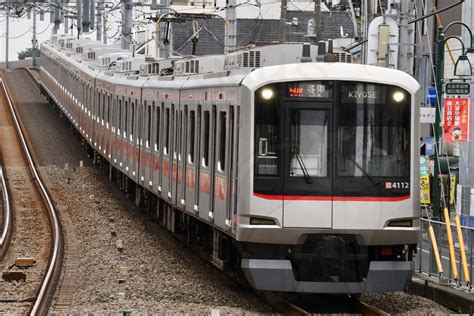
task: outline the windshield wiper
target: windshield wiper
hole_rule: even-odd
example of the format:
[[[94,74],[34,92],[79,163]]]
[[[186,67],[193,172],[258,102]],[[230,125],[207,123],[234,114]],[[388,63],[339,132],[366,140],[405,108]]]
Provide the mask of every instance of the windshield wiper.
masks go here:
[[[311,178],[309,174],[302,158],[301,155],[294,150],[292,150],[294,156],[296,157],[301,170],[302,170],[305,181],[309,184],[312,184],[312,182]]]
[[[379,183],[376,179],[371,176],[365,169],[354,160],[349,157],[348,155],[344,154],[343,153],[343,157],[348,159],[349,160],[365,175],[375,184],[373,185],[378,185]]]

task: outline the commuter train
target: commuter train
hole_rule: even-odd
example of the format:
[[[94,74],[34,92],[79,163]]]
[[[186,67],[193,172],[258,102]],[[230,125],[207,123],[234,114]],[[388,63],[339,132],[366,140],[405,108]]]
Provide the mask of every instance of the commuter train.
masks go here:
[[[226,272],[243,274],[250,285],[259,290],[300,293],[355,293],[402,290],[414,269],[413,257],[419,234],[419,165],[418,152],[419,130],[419,85],[411,76],[397,70],[343,62],[322,62],[315,45],[291,44],[247,48],[227,55],[155,59],[88,40],[54,34],[51,40],[41,43],[40,76],[44,91],[74,126],[90,152],[108,168],[110,176],[140,204],[144,205],[165,227],[207,256],[211,262]],[[340,53],[339,59],[348,57]]]

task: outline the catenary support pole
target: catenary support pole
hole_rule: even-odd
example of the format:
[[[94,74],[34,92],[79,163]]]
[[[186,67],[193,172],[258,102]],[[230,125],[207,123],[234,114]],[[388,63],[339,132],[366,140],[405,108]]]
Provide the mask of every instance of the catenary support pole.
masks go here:
[[[130,49],[130,45],[132,41],[132,28],[133,8],[133,4],[132,0],[121,0],[122,7],[124,11],[123,10],[122,29],[122,35],[121,48],[124,49]]]
[[[5,68],[8,69],[9,67],[9,16],[10,14],[8,9],[7,8],[6,17],[6,21],[5,19],[6,27],[5,40],[6,40],[5,62]]]
[[[36,59],[37,50],[36,27],[36,10],[37,9],[33,8],[32,13],[33,24],[32,33],[33,31],[32,40],[32,49],[33,53],[32,58],[32,66],[35,67],[37,66]]]
[[[84,33],[88,33],[90,30],[90,4],[89,0],[82,0],[83,5],[82,20],[82,29]]]
[[[279,43],[285,43],[286,41],[287,18],[287,0],[282,0],[281,3],[280,21],[279,32]]]

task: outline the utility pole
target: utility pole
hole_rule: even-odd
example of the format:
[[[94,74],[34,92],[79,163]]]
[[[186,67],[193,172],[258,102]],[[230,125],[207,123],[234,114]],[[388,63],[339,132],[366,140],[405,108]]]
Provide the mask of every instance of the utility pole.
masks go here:
[[[93,30],[96,24],[95,19],[97,18],[95,17],[96,11],[96,1],[94,0],[90,0],[90,29]]]
[[[36,43],[37,45],[36,34],[36,10],[34,7],[32,11],[33,24],[33,28],[32,47],[33,52],[32,62],[32,66],[35,67],[37,66],[36,60],[37,48]]]
[[[280,20],[279,39],[279,43],[281,44],[286,42],[286,38],[287,20],[287,0],[281,0],[281,9]]]
[[[102,41],[102,12],[103,7],[102,2],[101,0],[98,0],[97,5],[97,11],[96,9],[97,14],[96,23],[96,40],[100,42]]]
[[[60,16],[59,0],[55,0],[54,13],[54,21],[53,34],[57,34],[58,32],[61,21]]]
[[[130,49],[130,45],[132,41],[132,30],[133,8],[133,4],[132,0],[121,0],[122,6],[122,7],[124,11],[122,22],[122,35],[121,48],[126,50]]]
[[[6,35],[5,33],[6,45],[5,62],[5,68],[8,69],[9,67],[9,53],[8,55],[9,47],[9,16],[10,14],[8,9],[7,8],[6,15]]]
[[[400,1],[400,9],[399,44],[398,69],[406,73],[412,74],[412,70],[408,68],[410,64],[409,61],[409,45],[412,43],[409,43],[408,14],[409,16],[409,1]]]
[[[315,13],[315,28],[316,32],[315,41],[317,43],[321,40],[322,36],[321,37],[322,30],[321,11],[321,0],[315,0],[314,15]]]
[[[82,0],[76,0],[77,19],[76,24],[77,22],[77,37],[79,38],[82,32]]]
[[[90,30],[90,13],[89,0],[82,0],[83,4],[83,9],[82,16],[83,14],[82,21],[82,28],[83,32],[88,33]]]
[[[227,23],[225,26],[225,42],[224,53],[227,54],[235,51],[237,46],[236,41],[236,10],[235,6],[236,4],[236,0],[228,0],[228,3],[225,12]],[[288,0],[282,0],[286,2]],[[283,2],[282,5],[283,8]]]
[[[107,44],[107,16],[108,15],[104,14],[104,10],[102,10],[102,17],[103,19],[102,24],[103,30],[102,34],[103,38],[103,43],[106,44]],[[102,8],[104,8],[103,5]]]

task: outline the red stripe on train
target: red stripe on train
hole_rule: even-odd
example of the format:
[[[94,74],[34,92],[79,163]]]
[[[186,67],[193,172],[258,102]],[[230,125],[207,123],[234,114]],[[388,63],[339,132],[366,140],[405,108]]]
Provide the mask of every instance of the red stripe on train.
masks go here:
[[[396,202],[406,200],[410,198],[410,195],[395,197],[368,197],[364,196],[356,197],[352,196],[348,197],[340,196],[300,196],[278,195],[270,195],[257,193],[253,193],[253,195],[259,198],[270,200],[290,200],[313,201],[356,201],[379,202]]]

